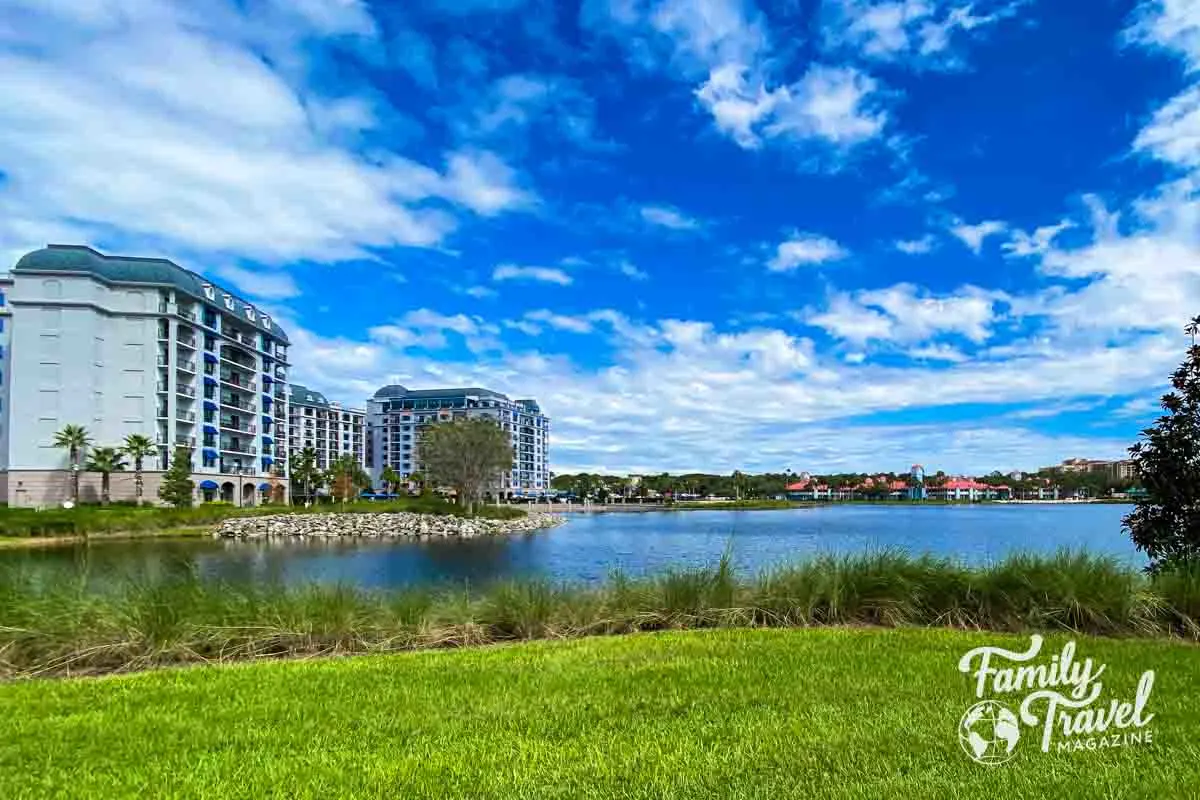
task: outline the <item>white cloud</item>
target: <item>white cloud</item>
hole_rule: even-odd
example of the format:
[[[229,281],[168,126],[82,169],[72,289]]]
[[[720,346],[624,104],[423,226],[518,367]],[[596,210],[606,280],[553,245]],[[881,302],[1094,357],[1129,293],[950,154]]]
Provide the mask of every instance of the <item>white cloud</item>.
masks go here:
[[[1175,97],[1155,113],[1149,125],[1141,130],[1134,143],[1135,150],[1147,153],[1163,161],[1192,169],[1200,168],[1200,85],[1195,85]]]
[[[634,280],[641,281],[646,280],[650,277],[646,272],[628,260],[621,260],[617,266],[622,275]]]
[[[935,239],[930,233],[918,239],[910,240],[899,240],[894,243],[895,249],[903,253],[910,255],[926,254],[932,251],[935,245]]]
[[[642,219],[649,224],[678,231],[689,231],[701,229],[701,221],[687,215],[673,207],[657,205],[648,205],[640,208],[639,213]]]
[[[971,286],[964,287],[949,295],[937,296],[928,295],[912,284],[899,284],[885,289],[856,292],[852,294],[840,293],[833,296],[824,310],[810,310],[800,316],[802,320],[852,344],[862,345],[872,341],[895,343],[920,343],[941,335],[956,334],[979,345],[990,337],[992,324],[997,318],[996,304],[1007,299],[1004,295]],[[938,350],[917,350],[927,359]]]
[[[971,250],[978,255],[986,238],[1003,232],[1008,228],[1005,222],[994,220],[983,221],[977,224],[968,224],[959,219],[949,230],[953,235],[959,239]]]
[[[497,294],[496,291],[488,287],[480,285],[476,285],[465,289],[464,293],[477,299],[483,299],[495,296]]]
[[[279,300],[292,298],[300,295],[300,290],[290,275],[284,272],[278,272],[262,269],[250,270],[231,265],[215,268],[214,272],[219,278],[227,281],[243,293],[249,296],[269,300]]]
[[[1133,24],[1125,33],[1126,43],[1161,49],[1183,58],[1189,70],[1200,70],[1200,5],[1193,0],[1143,0],[1135,11]]]
[[[877,89],[877,82],[866,74],[849,67],[831,67],[820,64],[811,66],[800,81],[777,91],[773,108],[773,120],[766,125],[767,135],[801,139],[818,138],[838,148],[845,149],[880,136],[887,122],[887,114],[876,108],[872,99]]]
[[[544,309],[529,312],[525,314],[525,320],[537,323],[543,323],[548,327],[558,330],[581,334],[590,333],[593,328],[591,320],[585,317],[575,317],[559,314]]]
[[[1067,219],[1054,225],[1045,225],[1036,229],[1031,234],[1024,231],[1013,230],[1011,238],[999,247],[1008,255],[1017,258],[1022,258],[1028,256],[1039,256],[1047,252],[1060,233],[1075,227],[1075,223]]]
[[[0,169],[7,177],[0,191],[0,242],[5,249],[32,248],[46,241],[29,241],[27,220],[100,233],[89,240],[104,247],[107,231],[120,230],[122,243],[139,238],[176,253],[228,253],[276,264],[298,259],[326,261],[363,257],[373,248],[438,245],[459,224],[455,215],[431,200],[444,199],[486,215],[531,207],[535,197],[494,153],[467,151],[449,154],[446,175],[394,152],[379,151],[366,158],[343,144],[342,135],[370,127],[383,137],[396,132],[386,125],[399,114],[371,90],[324,95],[305,83],[310,54],[368,39],[374,34],[365,3],[327,0],[243,5],[217,0],[205,6],[205,13],[164,0],[98,4],[85,13],[78,5],[26,3],[20,42],[0,37],[0,71],[8,77],[0,117]]]
[[[967,356],[955,347],[943,343],[915,348],[907,351],[907,357],[919,361],[924,361],[958,363],[968,360]]]
[[[821,264],[846,258],[850,254],[839,244],[830,238],[810,233],[796,233],[777,246],[775,254],[767,264],[769,270],[775,272],[784,272],[793,270],[801,266]]]
[[[512,264],[503,264],[498,266],[493,270],[492,277],[494,281],[517,280],[523,280],[553,283],[561,285],[570,285],[573,278],[561,269],[533,266],[523,266]]]
[[[948,68],[962,67],[963,59],[954,49],[954,39],[996,24],[1015,15],[1025,0],[998,3],[991,0],[958,3],[938,0],[823,0],[824,44],[826,49],[836,52],[850,52],[870,61],[907,63],[915,67]]]

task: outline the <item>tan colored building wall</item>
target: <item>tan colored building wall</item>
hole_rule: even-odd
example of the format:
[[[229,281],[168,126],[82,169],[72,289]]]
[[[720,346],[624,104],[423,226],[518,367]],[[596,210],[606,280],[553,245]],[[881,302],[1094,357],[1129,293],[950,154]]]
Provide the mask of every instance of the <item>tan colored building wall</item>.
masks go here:
[[[0,494],[11,507],[49,507],[58,506],[71,497],[72,478],[69,470],[37,471],[19,470],[0,474]],[[211,493],[211,500],[225,500],[241,505],[259,505],[265,493],[257,488],[267,481],[260,477],[201,474],[193,474],[192,478],[197,487],[194,493],[195,502],[200,503],[206,499],[206,495],[199,487],[202,481],[214,481],[219,488]],[[134,474],[130,471],[112,473],[110,480],[110,496],[112,501],[132,501],[136,499]],[[80,503],[100,503],[102,479],[99,473],[81,472],[80,477]],[[143,499],[149,503],[160,503],[158,493],[164,472],[146,470],[143,474]]]

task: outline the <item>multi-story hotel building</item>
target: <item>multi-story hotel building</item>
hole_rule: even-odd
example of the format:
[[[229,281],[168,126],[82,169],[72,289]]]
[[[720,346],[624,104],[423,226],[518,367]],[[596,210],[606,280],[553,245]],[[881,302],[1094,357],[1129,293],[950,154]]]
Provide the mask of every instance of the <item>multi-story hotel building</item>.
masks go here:
[[[52,245],[21,257],[5,286],[7,314],[1,323],[9,340],[2,351],[3,455],[2,495],[12,505],[37,506],[61,503],[70,493],[68,453],[54,446],[55,433],[68,423],[86,427],[95,446],[119,446],[127,434],[145,434],[158,445],[158,455],[145,465],[145,497],[153,501],[171,453],[177,446],[190,449],[198,499],[220,499],[241,504],[257,503],[269,492],[286,486],[288,336],[271,318],[231,293],[166,259],[107,256],[85,246]],[[133,478],[128,471],[112,475],[113,500],[133,497]],[[81,500],[96,499],[100,476],[83,474]]]
[[[403,477],[425,471],[420,455],[419,438],[422,430],[432,424],[456,419],[481,417],[495,420],[511,438],[513,452],[513,466],[491,490],[499,497],[541,496],[549,492],[550,478],[548,465],[549,421],[533,399],[511,400],[504,394],[481,388],[464,388],[411,390],[399,385],[390,385],[380,388],[367,403],[368,443],[367,452],[368,470],[374,484],[379,487],[382,469],[388,464]]]
[[[338,402],[328,400],[320,393],[298,384],[291,384],[289,395],[289,449],[293,461],[301,450],[311,447],[316,451],[316,467],[326,470],[339,458],[349,453],[366,469],[365,447],[366,414],[364,410],[345,407]]]

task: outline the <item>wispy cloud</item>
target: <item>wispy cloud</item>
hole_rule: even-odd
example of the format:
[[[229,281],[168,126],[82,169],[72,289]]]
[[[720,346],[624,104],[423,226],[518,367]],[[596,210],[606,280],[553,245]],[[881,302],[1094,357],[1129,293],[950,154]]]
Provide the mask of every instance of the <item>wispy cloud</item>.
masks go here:
[[[702,226],[699,220],[685,214],[676,208],[668,206],[656,205],[645,205],[638,210],[642,220],[652,225],[678,231],[690,231],[699,230]]]
[[[510,280],[544,282],[566,286],[571,284],[574,279],[562,269],[533,266],[523,266],[512,264],[502,264],[494,268],[492,275],[494,281],[505,281]]]

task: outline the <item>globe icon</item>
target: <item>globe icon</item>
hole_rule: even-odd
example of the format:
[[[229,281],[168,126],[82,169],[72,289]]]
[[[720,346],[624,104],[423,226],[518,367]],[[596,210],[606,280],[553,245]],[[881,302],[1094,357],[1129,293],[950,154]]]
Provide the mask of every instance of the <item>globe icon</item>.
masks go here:
[[[960,720],[958,731],[960,744],[969,757],[975,761],[989,766],[1001,764],[1012,758],[1020,735],[1018,718],[1006,705],[993,700],[985,700],[970,706]]]

